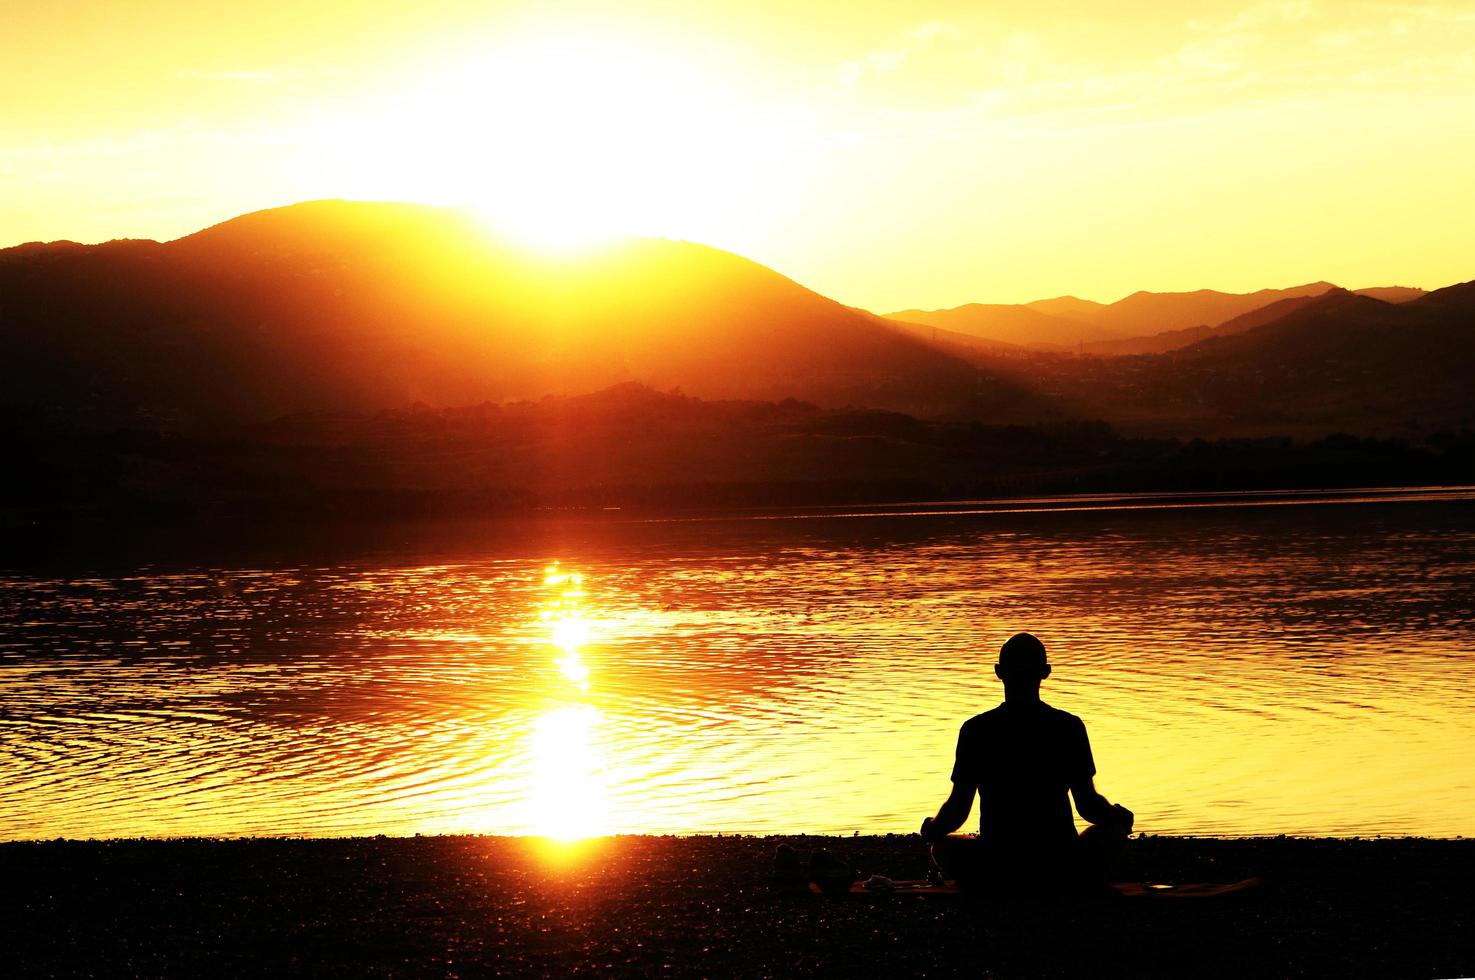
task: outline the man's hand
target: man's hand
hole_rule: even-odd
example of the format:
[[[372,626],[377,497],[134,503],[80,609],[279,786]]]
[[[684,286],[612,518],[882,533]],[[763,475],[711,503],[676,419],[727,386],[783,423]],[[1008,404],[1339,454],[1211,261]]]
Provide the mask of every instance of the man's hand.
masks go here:
[[[925,840],[931,842],[938,838],[935,829],[935,822],[933,817],[929,816],[923,819],[919,832],[921,837]]]
[[[1121,829],[1124,834],[1130,834],[1136,816],[1122,805],[1110,803],[1094,786],[1094,779],[1087,778],[1070,786],[1070,791],[1075,801],[1077,811],[1083,819],[1092,824],[1113,826]]]
[[[939,809],[937,816],[925,818],[919,832],[924,839],[933,842],[941,841],[960,828],[966,820],[971,810],[973,798],[977,791],[975,785],[955,781],[951,794]]]

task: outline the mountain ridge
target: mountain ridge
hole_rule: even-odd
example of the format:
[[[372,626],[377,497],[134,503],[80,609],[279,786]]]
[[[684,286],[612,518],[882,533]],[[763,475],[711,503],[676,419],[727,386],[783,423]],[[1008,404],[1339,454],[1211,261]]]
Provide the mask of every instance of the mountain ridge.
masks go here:
[[[1321,281],[1296,286],[1237,294],[1208,289],[1180,292],[1154,292],[1141,289],[1111,304],[1098,304],[1068,296],[1022,304],[970,304],[939,310],[906,309],[886,315],[893,319],[922,323],[982,338],[1044,349],[1096,349],[1108,353],[1112,344],[1124,344],[1124,352],[1159,352],[1147,338],[1157,336],[1159,345],[1172,332],[1214,327],[1281,299],[1318,295],[1337,286]]]
[[[1248,293],[1131,294],[1135,308],[1177,303],[1186,295],[1223,309],[1279,297],[1214,325],[1196,325],[1134,340],[1081,341],[1082,324],[1028,305],[970,304],[972,314],[1068,329],[1070,342],[1042,349],[934,324],[898,321],[842,305],[757,262],[698,243],[636,238],[572,258],[536,257],[491,237],[464,211],[409,204],[321,201],[238,216],[166,243],[126,238],[96,245],[26,243],[0,252],[0,390],[7,408],[94,427],[170,428],[252,422],[310,412],[368,412],[421,404],[441,408],[573,395],[631,382],[708,399],[801,400],[831,408],[852,407],[987,424],[1026,424],[1088,418],[1161,432],[1306,430],[1416,431],[1420,426],[1460,425],[1470,418],[1472,284],[1459,284],[1396,303],[1322,283]],[[1060,296],[1040,303],[1057,310],[1109,310],[1091,302]]]
[[[935,414],[980,394],[1003,409],[1027,395],[981,377],[978,369],[814,292],[760,264],[701,244],[640,239],[571,262],[531,256],[490,238],[463,212],[420,205],[324,201],[253,212],[165,243],[141,241],[11,253],[0,264],[0,293],[7,297],[0,350],[7,402],[60,405],[100,423],[195,424],[333,408],[368,409],[419,402],[448,405],[586,391],[629,380],[709,397],[804,398],[826,405],[850,403]]]

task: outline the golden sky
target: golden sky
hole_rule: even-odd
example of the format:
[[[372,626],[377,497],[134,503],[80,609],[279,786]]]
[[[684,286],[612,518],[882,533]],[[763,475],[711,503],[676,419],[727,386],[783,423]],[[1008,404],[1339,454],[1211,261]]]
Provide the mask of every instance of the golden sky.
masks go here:
[[[1475,0],[1344,0],[893,3],[774,0],[502,4],[461,0],[254,0],[250,4],[173,0],[56,0],[7,7],[0,43],[0,241],[177,236],[242,212],[311,198],[340,197],[470,204],[508,232],[548,246],[619,232],[689,238],[747,254],[838,300],[878,310],[1075,295],[1110,301],[1137,289],[1249,289],[1327,279],[1352,287],[1395,284],[1435,287],[1475,277]]]

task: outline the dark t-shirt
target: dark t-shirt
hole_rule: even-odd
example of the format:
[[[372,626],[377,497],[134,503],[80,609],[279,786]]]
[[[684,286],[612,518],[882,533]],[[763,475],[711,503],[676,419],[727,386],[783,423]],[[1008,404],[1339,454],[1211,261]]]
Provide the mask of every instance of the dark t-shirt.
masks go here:
[[[1051,850],[1072,845],[1076,837],[1068,792],[1069,786],[1089,780],[1096,772],[1085,727],[1080,718],[1042,703],[1005,704],[965,721],[960,731],[952,782],[977,785],[980,799],[980,833],[983,840],[995,847],[1032,851]]]

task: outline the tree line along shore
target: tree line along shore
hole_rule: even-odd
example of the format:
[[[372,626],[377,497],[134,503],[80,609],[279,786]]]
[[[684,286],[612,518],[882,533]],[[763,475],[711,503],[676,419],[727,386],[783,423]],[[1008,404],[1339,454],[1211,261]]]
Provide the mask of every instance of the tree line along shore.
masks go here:
[[[167,525],[235,519],[274,522],[524,516],[552,511],[630,509],[659,513],[1075,493],[1218,491],[1475,484],[1475,430],[1438,431],[1420,440],[1343,435],[1193,438],[1125,434],[1100,420],[1008,425],[921,419],[895,412],[821,408],[801,402],[712,402],[632,384],[585,396],[451,410],[426,408],[361,415],[296,415],[265,423],[184,432],[141,428],[89,431],[37,420],[10,428],[2,446],[13,475],[0,490],[0,523],[7,525]]]

